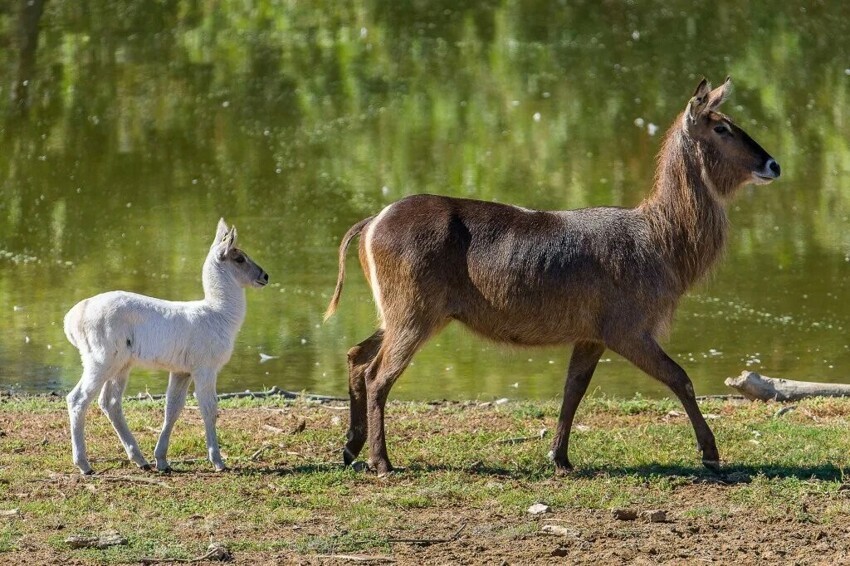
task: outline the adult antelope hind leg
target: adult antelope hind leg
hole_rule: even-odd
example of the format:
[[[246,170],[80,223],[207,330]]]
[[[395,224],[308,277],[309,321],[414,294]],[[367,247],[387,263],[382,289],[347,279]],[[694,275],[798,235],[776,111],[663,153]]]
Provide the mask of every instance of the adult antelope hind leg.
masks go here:
[[[367,370],[377,354],[381,346],[383,338],[383,330],[378,330],[371,336],[350,349],[347,354],[349,374],[350,419],[347,440],[343,452],[343,461],[346,466],[352,464],[359,454],[368,437],[367,402],[367,390],[365,376]]]
[[[553,443],[551,455],[558,472],[565,472],[573,468],[568,458],[568,447],[571,428],[577,408],[585,394],[598,362],[605,348],[604,344],[597,342],[585,342],[576,342],[570,361],[564,388],[564,394],[555,437]]]
[[[387,473],[393,470],[387,451],[384,422],[385,406],[391,387],[409,364],[414,354],[441,325],[427,322],[420,318],[419,324],[410,324],[398,330],[386,329],[380,349],[366,372],[368,434],[369,446],[369,466],[379,474]],[[415,316],[408,321],[416,320]]]
[[[664,352],[653,337],[645,335],[637,339],[606,344],[614,351],[621,355],[647,374],[668,386],[680,400],[692,424],[702,456],[702,462],[705,467],[716,472],[720,470],[720,460],[714,436],[698,407],[692,383],[686,372]]]

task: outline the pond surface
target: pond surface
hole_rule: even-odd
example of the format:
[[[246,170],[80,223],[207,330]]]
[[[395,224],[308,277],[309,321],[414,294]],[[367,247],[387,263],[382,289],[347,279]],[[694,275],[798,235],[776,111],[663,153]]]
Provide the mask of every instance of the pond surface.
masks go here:
[[[29,391],[68,390],[79,377],[80,360],[61,332],[64,313],[78,300],[106,290],[123,289],[176,300],[200,297],[200,269],[220,215],[238,226],[241,244],[272,276],[270,288],[248,291],[249,311],[231,362],[220,375],[220,391],[272,386],[330,394],[346,394],[346,349],[372,333],[377,318],[353,249],[339,313],[324,325],[321,318],[335,283],[337,245],[347,227],[405,195],[426,192],[509,202],[532,208],[558,209],[600,205],[635,206],[650,189],[660,138],[703,74],[716,84],[732,74],[736,90],[724,109],[781,163],[783,176],[771,186],[745,188],[730,205],[731,235],[726,257],[713,275],[684,299],[666,348],[689,372],[699,394],[724,393],[723,379],[746,368],[787,378],[850,382],[850,43],[850,9],[845,2],[642,2],[638,8],[621,2],[413,1],[211,3],[187,1],[35,2],[6,4],[0,17],[0,104],[4,112],[0,140],[0,386]],[[455,324],[427,344],[394,389],[394,398],[546,398],[560,395],[570,348],[507,350],[482,341]],[[667,395],[666,390],[613,354],[605,354],[591,387],[612,395]],[[166,375],[137,370],[128,390],[164,391]]]

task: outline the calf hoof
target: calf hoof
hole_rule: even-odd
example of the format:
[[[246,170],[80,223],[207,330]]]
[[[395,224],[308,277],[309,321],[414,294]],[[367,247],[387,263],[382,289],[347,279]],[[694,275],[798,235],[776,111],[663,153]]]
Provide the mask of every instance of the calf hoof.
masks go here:
[[[141,465],[138,467],[143,471],[152,471],[152,466],[148,463]]]
[[[91,476],[95,475],[95,471],[93,469],[89,468],[88,470],[81,470],[81,475],[86,476]]]
[[[222,473],[227,472],[230,470],[229,469],[226,465],[222,464],[220,465],[215,465],[215,472],[218,473]]]
[[[343,461],[345,466],[349,466],[353,464],[356,460],[357,454],[355,454],[346,446],[343,451]]]
[[[157,467],[157,472],[165,474],[170,474],[173,472],[173,468],[169,465],[168,466],[162,467]]]

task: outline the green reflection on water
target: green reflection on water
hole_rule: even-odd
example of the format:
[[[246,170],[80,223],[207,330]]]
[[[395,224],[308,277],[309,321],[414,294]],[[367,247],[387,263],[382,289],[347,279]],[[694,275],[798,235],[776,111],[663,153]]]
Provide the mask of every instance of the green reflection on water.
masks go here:
[[[79,359],[62,334],[61,317],[78,299],[117,287],[177,300],[200,296],[200,266],[219,215],[238,225],[243,247],[270,273],[275,286],[249,294],[249,313],[231,362],[220,375],[221,391],[270,386],[342,394],[346,391],[345,351],[372,332],[376,315],[353,252],[340,311],[327,325],[320,322],[336,276],[336,246],[348,226],[404,195],[426,192],[504,201],[540,209],[636,204],[651,186],[659,138],[702,74],[717,82],[730,73],[737,88],[726,110],[782,163],[783,179],[768,187],[745,189],[729,208],[733,227],[727,258],[712,277],[683,301],[667,350],[689,371],[699,393],[723,392],[722,380],[746,367],[785,377],[850,382],[848,258],[850,254],[850,179],[848,15],[846,4],[646,2],[636,7],[617,2],[418,1],[205,3],[180,1],[114,3],[101,0],[79,3],[35,2],[0,13],[0,96],[6,103],[2,130],[0,219],[0,384],[31,390],[69,388],[79,375]],[[394,396],[411,398],[544,397],[559,395],[569,349],[509,350],[489,345],[454,325],[425,347],[395,389]],[[615,394],[666,392],[617,357],[605,355],[593,385]],[[129,389],[163,390],[166,376],[136,372]],[[281,357],[259,364],[259,352]]]

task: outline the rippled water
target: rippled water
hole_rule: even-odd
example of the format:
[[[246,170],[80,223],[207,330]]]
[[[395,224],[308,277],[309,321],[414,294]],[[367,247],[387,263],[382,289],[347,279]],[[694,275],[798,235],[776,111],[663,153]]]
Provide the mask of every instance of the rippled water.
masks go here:
[[[458,195],[548,209],[637,204],[651,186],[659,140],[703,73],[716,83],[731,73],[736,89],[725,109],[782,164],[783,177],[771,186],[746,188],[730,206],[732,229],[728,255],[713,275],[684,300],[666,349],[689,371],[699,394],[724,392],[723,379],[746,368],[789,378],[850,382],[850,229],[850,58],[847,41],[850,11],[844,3],[643,2],[637,7],[618,2],[374,1],[341,7],[339,2],[92,2],[24,4],[0,15],[0,98],[4,110],[0,159],[0,385],[29,390],[67,389],[79,378],[80,361],[61,331],[62,316],[77,300],[105,290],[124,289],[172,299],[199,298],[201,265],[219,215],[238,225],[241,244],[272,276],[272,287],[248,292],[249,312],[232,360],[219,377],[221,391],[271,386],[333,394],[346,393],[345,351],[374,330],[375,311],[352,250],[346,291],[338,314],[324,326],[320,320],[336,278],[336,246],[348,226],[404,195],[423,192]],[[395,387],[394,396],[407,398],[546,397],[560,395],[569,349],[513,350],[495,347],[454,325],[429,343]],[[613,394],[667,394],[664,389],[614,355],[605,354],[592,386]],[[136,371],[129,390],[164,390],[165,375]]]

